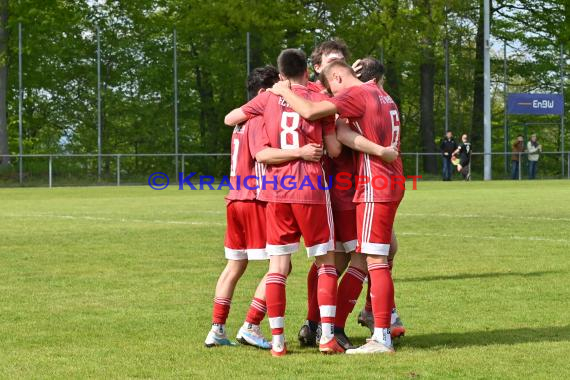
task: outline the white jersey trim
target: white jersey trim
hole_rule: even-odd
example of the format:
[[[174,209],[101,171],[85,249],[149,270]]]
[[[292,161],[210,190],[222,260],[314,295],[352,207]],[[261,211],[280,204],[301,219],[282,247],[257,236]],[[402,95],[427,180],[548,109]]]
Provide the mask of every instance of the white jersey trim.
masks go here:
[[[266,250],[269,256],[288,255],[289,255],[298,251],[299,249],[299,242],[295,242],[297,243],[292,243],[284,245],[275,245],[267,244],[266,246]]]
[[[367,242],[363,242],[361,246],[361,252],[365,254],[373,255],[388,256],[389,252],[390,244],[374,243]]]

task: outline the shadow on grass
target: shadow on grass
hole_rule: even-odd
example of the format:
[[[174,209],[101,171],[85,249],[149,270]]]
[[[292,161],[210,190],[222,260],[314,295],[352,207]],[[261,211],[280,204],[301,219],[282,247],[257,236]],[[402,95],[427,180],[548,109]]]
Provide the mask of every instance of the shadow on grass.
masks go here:
[[[420,335],[405,336],[399,345],[406,347],[425,349],[459,348],[473,346],[504,345],[510,345],[522,343],[555,342],[559,342],[570,341],[570,325],[565,326],[554,326],[538,328],[528,328],[508,329],[481,331],[473,331],[461,333],[440,333]]]
[[[499,272],[477,273],[466,273],[450,275],[425,276],[421,277],[395,278],[394,282],[413,282],[436,281],[454,280],[473,279],[498,278],[503,277],[537,277],[547,275],[565,273],[562,271],[538,271],[536,272]]]

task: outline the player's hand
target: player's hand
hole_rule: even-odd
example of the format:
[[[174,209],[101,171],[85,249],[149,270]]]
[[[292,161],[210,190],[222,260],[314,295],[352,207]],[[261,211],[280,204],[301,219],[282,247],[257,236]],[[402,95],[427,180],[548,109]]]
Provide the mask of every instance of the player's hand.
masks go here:
[[[271,88],[267,90],[277,95],[283,95],[284,91],[288,90],[291,88],[291,84],[289,80],[283,80],[285,81],[280,81],[274,84],[272,88]]]
[[[309,143],[309,144],[303,146],[303,147],[299,148],[299,154],[300,158],[307,161],[316,162],[320,161],[320,160],[323,155],[323,149],[322,147],[318,145],[313,143]]]
[[[352,67],[355,72],[358,78],[359,77],[361,76],[361,72],[362,68],[361,59],[357,59],[352,65]]]
[[[379,155],[382,160],[387,163],[390,163],[394,161],[398,158],[399,154],[398,150],[395,147],[391,146],[389,147],[383,147],[383,148],[380,155]]]

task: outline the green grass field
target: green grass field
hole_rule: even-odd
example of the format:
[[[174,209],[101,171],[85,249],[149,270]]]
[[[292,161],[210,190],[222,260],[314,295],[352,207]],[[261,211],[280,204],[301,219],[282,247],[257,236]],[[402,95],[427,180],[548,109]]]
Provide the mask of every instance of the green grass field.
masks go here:
[[[326,378],[331,379],[404,378],[570,378],[570,181],[420,183],[417,191],[408,191],[395,221],[400,243],[394,274],[397,304],[409,333],[398,343],[396,356],[323,356],[310,349],[300,349],[295,337],[305,314],[305,278],[309,262],[304,252],[294,255],[294,270],[289,279],[286,333],[291,355],[273,359],[268,352],[245,347],[206,349],[202,344],[210,325],[211,302],[217,276],[224,266],[223,247],[225,208],[222,191],[154,191],[147,187],[26,189],[0,189],[0,378],[246,378]],[[243,320],[256,283],[266,269],[265,263],[253,263],[237,288],[228,324],[232,337]],[[346,331],[357,342],[363,342],[368,332],[356,324],[356,314],[350,316]]]

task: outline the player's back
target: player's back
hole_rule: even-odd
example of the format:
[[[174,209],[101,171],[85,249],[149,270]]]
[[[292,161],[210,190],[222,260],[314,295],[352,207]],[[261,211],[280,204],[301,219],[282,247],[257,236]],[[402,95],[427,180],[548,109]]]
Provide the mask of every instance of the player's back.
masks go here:
[[[234,128],[231,140],[231,152],[230,181],[231,187],[226,199],[229,200],[255,200],[258,192],[254,189],[256,184],[254,179],[247,182],[248,186],[244,186],[246,176],[260,176],[265,169],[265,165],[258,163],[253,157],[250,150],[252,136],[250,130],[263,127],[263,118],[258,116],[251,119],[245,123]]]
[[[334,128],[334,118],[328,118],[312,121],[304,119],[287,104],[282,97],[271,94],[267,100],[264,113],[264,126],[271,147],[282,149],[295,149],[311,143],[323,146],[323,128]],[[292,176],[297,185],[295,189],[287,189],[280,185],[276,191],[264,190],[260,191],[260,199],[268,201],[278,201],[292,203],[326,203],[325,193],[318,188],[318,183],[324,176],[321,162],[312,162],[299,159],[277,165],[268,165],[266,176],[271,180],[275,177],[280,181],[287,176]],[[293,84],[292,89],[296,94],[308,100],[318,101],[328,98],[324,95],[316,93],[301,85]],[[310,181],[314,188],[307,186],[300,187],[303,181]],[[270,183],[265,188],[273,188]]]
[[[385,147],[394,146],[399,150],[400,146],[400,119],[397,106],[393,100],[384,90],[379,88],[374,82],[371,81],[359,86],[362,92],[362,98],[366,105],[364,113],[361,117],[353,121],[353,125],[364,137],[377,144]],[[404,192],[399,185],[392,186],[394,178],[403,176],[403,165],[400,157],[388,164],[378,157],[360,153],[358,163],[358,174],[368,176],[371,181],[374,176],[382,176],[388,183],[385,189],[377,189],[383,185],[380,179],[376,187],[363,185],[356,189],[355,200],[381,202],[398,200],[402,198]]]

